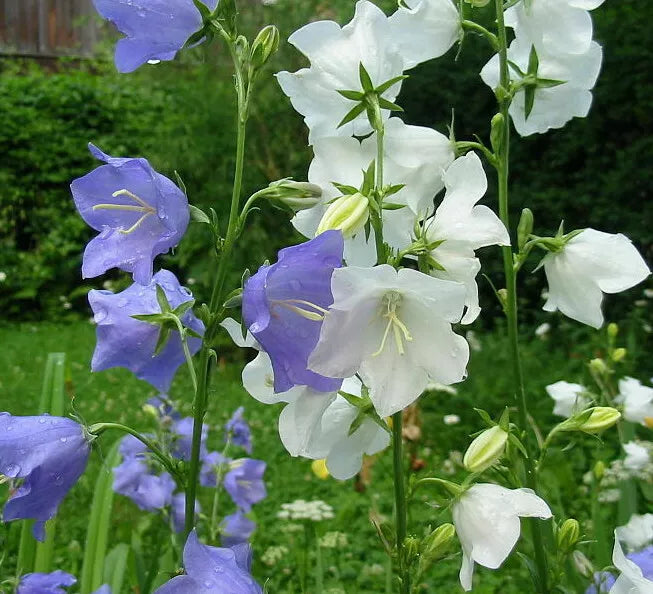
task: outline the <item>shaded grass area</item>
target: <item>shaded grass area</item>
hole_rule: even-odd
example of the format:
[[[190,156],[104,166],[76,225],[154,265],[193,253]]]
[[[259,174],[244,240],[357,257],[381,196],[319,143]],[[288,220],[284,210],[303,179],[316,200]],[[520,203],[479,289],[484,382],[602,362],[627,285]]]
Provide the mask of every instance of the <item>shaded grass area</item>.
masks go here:
[[[319,524],[318,533],[337,531],[347,534],[347,546],[323,550],[326,589],[340,587],[333,592],[360,593],[386,593],[386,558],[369,518],[370,509],[391,521],[392,515],[392,463],[390,449],[376,456],[363,480],[342,482],[315,477],[307,460],[291,458],[282,447],[276,430],[280,407],[262,405],[246,395],[239,381],[240,371],[250,353],[226,346],[213,379],[208,416],[210,449],[222,449],[222,426],[236,408],[243,405],[255,439],[252,457],[266,460],[268,498],[255,506],[251,516],[259,526],[253,538],[255,555],[254,574],[271,592],[298,593],[304,548],[304,531],[275,518],[281,504],[298,499],[322,499],[335,509],[335,519]],[[86,321],[66,325],[26,324],[0,327],[0,409],[19,415],[35,414],[47,352],[67,352],[74,398],[69,409],[87,422],[120,421],[145,431],[153,426],[141,407],[155,391],[122,368],[90,374],[90,361],[94,344],[94,327]],[[420,400],[421,439],[406,448],[414,460],[414,476],[440,472],[452,451],[464,451],[472,433],[483,427],[473,407],[483,407],[496,417],[511,399],[507,344],[500,329],[481,338],[481,350],[472,353],[468,378],[454,394],[435,390]],[[595,354],[600,344],[556,330],[548,340],[526,339],[524,361],[533,418],[544,427],[552,426],[551,405],[543,386],[559,379],[584,380],[584,360]],[[82,559],[88,512],[97,472],[107,472],[102,458],[118,435],[109,435],[96,449],[88,470],[61,506],[54,566],[78,574]],[[562,473],[553,456],[550,472],[556,472],[561,488],[549,493],[557,513],[581,518],[589,513],[589,501],[578,498],[578,478],[587,468],[586,450],[580,447],[563,455],[573,463]],[[160,539],[162,520],[138,510],[129,500],[116,495],[110,546],[129,541],[136,526],[147,524],[149,538]],[[505,571],[490,572],[478,567],[478,592],[525,592],[531,589],[528,577],[515,554],[507,562]],[[456,592],[460,555],[454,547],[451,558],[438,562],[426,576],[424,592]],[[410,531],[420,537],[447,518],[431,505],[426,491],[410,506]],[[187,416],[191,411],[192,393],[186,371],[181,368],[170,393]],[[285,546],[287,550],[274,565],[266,565],[261,558],[271,546]],[[13,575],[11,552],[0,567],[1,578]],[[207,489],[201,495],[204,513],[210,514],[212,495]],[[220,516],[235,511],[225,495],[221,501]],[[455,425],[444,425],[443,416],[457,413],[462,421]],[[462,475],[454,462],[452,479]],[[8,538],[11,544],[18,531],[14,528]],[[569,503],[569,509],[561,508],[563,500]],[[315,561],[309,557],[309,572]]]

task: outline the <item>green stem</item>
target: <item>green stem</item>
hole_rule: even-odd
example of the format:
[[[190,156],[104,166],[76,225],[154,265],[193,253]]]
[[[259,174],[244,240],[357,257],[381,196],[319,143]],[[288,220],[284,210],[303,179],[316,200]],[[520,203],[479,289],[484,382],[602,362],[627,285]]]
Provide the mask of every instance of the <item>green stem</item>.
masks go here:
[[[95,423],[87,428],[88,433],[98,437],[107,430],[115,429],[131,435],[143,443],[157,457],[164,467],[169,472],[178,479],[180,478],[179,470],[170,456],[160,449],[156,443],[130,427],[117,423]]]
[[[384,125],[376,130],[377,149],[375,190],[374,207],[370,209],[370,220],[375,236],[375,242],[377,257],[377,264],[385,264],[387,260],[387,255],[385,249],[383,236],[382,203],[382,195],[384,179]]]
[[[510,229],[508,188],[510,131],[509,117],[510,97],[508,91],[510,83],[507,50],[507,40],[503,4],[502,0],[495,0],[498,34],[500,69],[500,87],[499,100],[500,110],[503,117],[503,134],[497,154],[498,188],[500,217],[506,228]],[[518,334],[518,314],[516,276],[512,248],[505,245],[502,249],[507,296],[505,306],[505,312],[507,319],[514,386],[520,424],[524,431],[528,426],[528,412]],[[548,593],[548,578],[546,556],[540,520],[533,518],[530,522],[538,578],[536,586],[542,594]],[[533,456],[528,441],[524,440],[528,455],[525,461],[526,485],[537,493],[537,481]]]
[[[213,500],[211,514],[210,529],[212,541],[216,541],[218,533],[217,516],[220,492],[221,492],[220,486],[225,468],[225,464],[221,462],[216,469],[216,487]],[[223,460],[226,459],[227,453],[231,442],[228,438],[221,455]]]
[[[393,471],[394,481],[395,503],[396,543],[399,566],[399,576],[401,581],[400,588],[400,594],[408,594],[410,591],[410,575],[405,563],[403,556],[403,548],[407,533],[407,512],[404,477],[403,472],[402,431],[402,412],[400,411],[392,415],[393,451]]]
[[[461,24],[464,30],[472,31],[481,35],[485,37],[495,51],[499,49],[499,42],[498,37],[481,25],[473,21],[467,20],[466,19],[461,21]]]
[[[322,594],[324,588],[323,569],[322,552],[319,538],[315,527],[314,525],[313,532],[315,541],[316,561],[315,574],[316,590],[316,594]]]
[[[240,61],[235,50],[234,43],[229,34],[216,24],[217,30],[227,43],[234,65],[238,106],[236,158],[233,187],[227,232],[221,251],[209,307],[211,314],[215,314],[221,305],[228,268],[232,263],[231,253],[239,233],[240,214],[239,209],[243,176],[247,119],[251,85],[246,84]],[[192,442],[185,501],[185,538],[195,525],[195,504],[200,467],[200,460],[202,428],[207,407],[209,376],[212,355],[211,346],[220,321],[213,315],[207,327],[200,356],[198,387],[193,404],[194,418]]]

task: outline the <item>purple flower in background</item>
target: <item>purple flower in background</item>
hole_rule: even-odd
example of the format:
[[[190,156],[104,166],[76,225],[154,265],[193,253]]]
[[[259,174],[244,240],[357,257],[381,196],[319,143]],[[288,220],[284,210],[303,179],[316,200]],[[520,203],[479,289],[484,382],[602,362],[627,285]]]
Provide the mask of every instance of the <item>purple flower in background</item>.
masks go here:
[[[218,452],[210,452],[203,457],[202,462],[202,466],[200,474],[200,485],[207,487],[217,487],[218,485],[217,470],[219,466],[228,464],[232,461]]]
[[[118,41],[115,52],[115,62],[117,70],[124,73],[133,71],[147,62],[172,60],[191,35],[202,28],[202,17],[192,0],[94,0],[95,7],[102,17],[112,22],[120,32],[127,36]],[[202,0],[211,11],[217,6],[219,0]]]
[[[642,570],[642,576],[646,579],[653,581],[653,545],[639,551],[630,553],[625,557]],[[586,594],[606,594],[610,591],[616,580],[615,576],[608,572],[600,572],[594,575],[594,583],[586,590]]]
[[[21,578],[17,588],[17,594],[66,594],[64,588],[75,584],[78,581],[71,575],[62,571],[58,570],[49,574],[41,573],[33,573],[27,574]]]
[[[130,317],[137,314],[152,314],[161,312],[156,296],[156,284],[162,288],[172,308],[192,300],[192,294],[180,285],[174,274],[166,270],[161,270],[154,275],[150,284],[145,286],[135,283],[120,293],[114,293],[104,290],[91,290],[88,297],[97,327],[97,343],[91,365],[93,371],[99,371],[114,367],[124,367],[131,370],[136,376],[163,391],[168,389],[178,368],[185,360],[180,336],[176,331],[172,332],[166,345],[158,355],[154,355],[160,328],[156,325]],[[205,326],[191,311],[187,311],[181,319],[183,325],[202,335]],[[201,345],[201,339],[189,337],[188,344],[191,354],[197,352]]]
[[[181,419],[181,415],[176,411],[173,405],[169,400],[167,394],[161,394],[147,400],[146,404],[156,409],[160,421],[165,421],[169,420],[174,421]]]
[[[238,545],[232,548],[220,548],[207,546],[199,543],[195,529],[189,534],[183,553],[183,562],[186,575],[175,577],[155,591],[155,594],[192,594],[204,592],[214,592],[222,594],[263,594],[263,589],[251,578],[251,550],[249,545]]]
[[[329,392],[338,390],[343,380],[325,377],[307,369],[307,359],[317,344],[324,314],[332,303],[331,278],[334,269],[341,267],[344,243],[341,231],[326,231],[310,241],[280,250],[277,264],[262,267],[244,285],[242,308],[243,317],[251,333],[271,358],[274,374],[274,389],[277,393],[287,391],[295,385],[307,385],[319,391]]]
[[[23,479],[18,487],[11,495],[4,508],[3,521],[32,518],[36,520],[32,530],[35,538],[41,541],[45,539],[44,523],[54,516],[60,503],[85,470],[90,452],[90,444],[81,426],[70,419],[46,415],[19,417],[0,412],[0,473],[11,479]]]
[[[181,492],[176,494],[172,497],[171,508],[171,514],[174,532],[178,533],[183,532],[185,524],[185,494]],[[201,506],[197,500],[195,503],[195,514],[196,516],[201,513]]]
[[[240,406],[234,413],[225,426],[225,442],[230,438],[231,442],[235,445],[243,447],[248,454],[251,454],[252,448],[251,433],[250,428],[247,422],[243,417],[244,407]]]
[[[231,468],[226,474],[224,478],[224,488],[229,494],[236,505],[245,512],[249,512],[252,505],[262,500],[267,496],[267,492],[263,479],[263,475],[267,465],[264,461],[245,458],[232,461]]]
[[[90,143],[90,151],[98,159],[107,162],[88,174],[71,182],[71,189],[75,204],[85,222],[100,233],[87,244],[83,257],[82,276],[86,278],[99,276],[111,268],[116,267],[133,274],[134,280],[140,284],[147,285],[152,279],[154,257],[167,252],[179,243],[187,228],[190,216],[187,198],[173,182],[153,169],[147,160],[142,158],[112,158]]]
[[[192,439],[194,420],[192,417],[185,417],[175,422],[172,428],[173,440],[172,452],[173,456],[182,460],[190,460],[192,445]],[[205,442],[207,437],[208,427],[204,423],[202,429],[200,453],[202,459],[207,453]]]
[[[169,505],[172,499],[172,494],[176,487],[174,480],[167,472],[157,475],[153,474],[144,460],[140,458],[132,458],[128,457],[118,466],[113,469],[114,481],[113,488],[115,492],[130,498],[139,508],[145,511],[153,511],[161,509]]]
[[[226,547],[232,547],[236,545],[242,544],[247,542],[254,531],[256,527],[256,523],[245,516],[245,514],[240,510],[235,513],[225,517],[221,525],[222,533],[222,545]]]

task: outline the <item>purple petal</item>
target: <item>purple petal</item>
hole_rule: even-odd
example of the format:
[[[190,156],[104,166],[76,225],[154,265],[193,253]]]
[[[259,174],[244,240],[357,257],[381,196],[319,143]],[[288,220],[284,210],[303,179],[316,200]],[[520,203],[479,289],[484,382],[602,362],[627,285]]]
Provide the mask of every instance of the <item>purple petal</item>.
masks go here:
[[[256,528],[256,523],[245,516],[242,511],[237,511],[236,513],[226,516],[222,523],[222,536],[221,540],[224,547],[232,547],[246,543]],[[243,568],[249,570],[249,566]]]
[[[61,587],[67,587],[75,584],[77,580],[71,575],[62,571],[58,570],[51,573],[30,573],[22,577],[18,585],[17,594],[65,594],[65,590]]]
[[[267,495],[265,484],[263,480],[263,475],[267,466],[264,461],[245,458],[232,463],[233,469],[226,473],[224,479],[224,485],[225,489],[229,494],[236,505],[246,512],[250,511],[252,505],[264,499]]]

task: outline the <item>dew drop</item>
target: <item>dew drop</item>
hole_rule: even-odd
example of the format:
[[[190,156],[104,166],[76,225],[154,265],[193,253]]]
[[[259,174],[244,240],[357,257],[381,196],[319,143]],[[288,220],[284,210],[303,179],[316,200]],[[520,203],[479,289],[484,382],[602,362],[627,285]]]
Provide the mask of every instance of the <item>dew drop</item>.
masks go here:
[[[65,443],[67,442],[67,438],[65,437],[61,437],[60,440],[60,442]]]
[[[46,419],[42,418],[40,418],[38,422],[40,423],[38,424],[44,424],[46,423]]]
[[[108,314],[106,310],[101,309],[96,312],[95,313],[94,318],[94,322],[98,324],[105,320]]]

